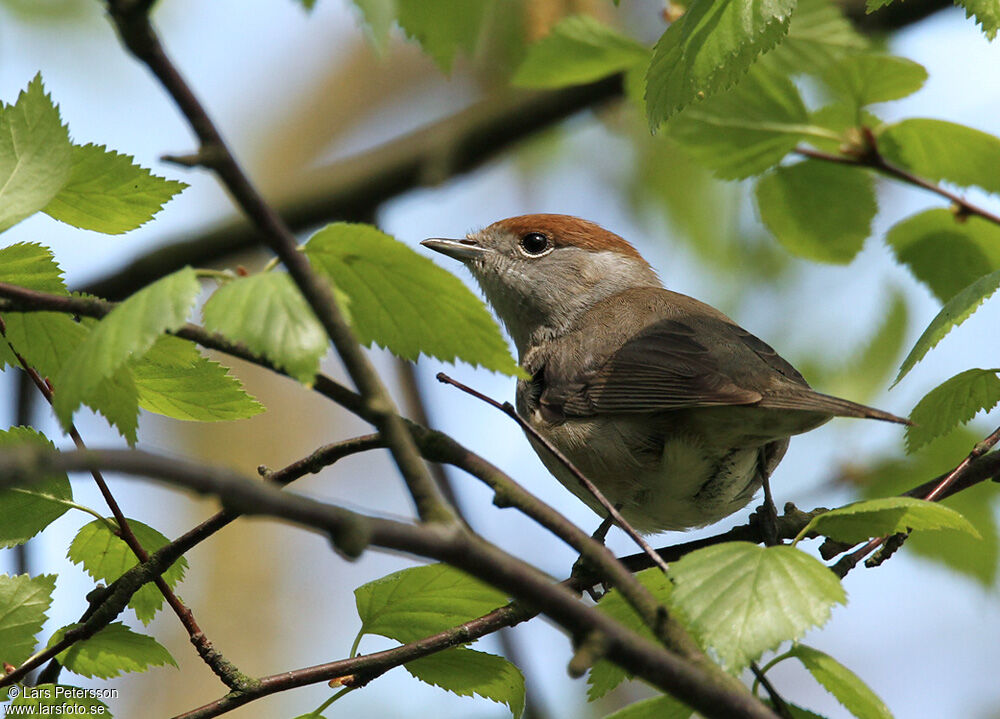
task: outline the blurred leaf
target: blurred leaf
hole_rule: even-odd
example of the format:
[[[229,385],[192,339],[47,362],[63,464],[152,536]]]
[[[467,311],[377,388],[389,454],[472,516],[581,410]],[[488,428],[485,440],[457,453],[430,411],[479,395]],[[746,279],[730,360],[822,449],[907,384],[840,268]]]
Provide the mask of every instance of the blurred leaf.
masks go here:
[[[928,287],[942,303],[947,302],[961,290],[985,274],[1000,269],[1000,227],[979,217],[968,217],[959,222],[953,213],[946,209],[932,209],[914,215],[899,222],[887,232],[886,241],[893,251],[898,261],[906,265],[914,276]]]
[[[56,472],[23,488],[0,489],[0,547],[12,547],[23,543],[44,529],[69,509],[69,505],[58,500],[72,501],[72,490],[66,472]],[[4,431],[0,430],[0,448],[35,447],[45,450],[55,451],[55,445],[41,433],[32,428],[16,426]]]
[[[378,52],[383,52],[387,47],[391,28],[396,18],[396,0],[354,0],[354,4],[358,7],[361,13],[368,36]]]
[[[242,383],[230,373],[227,367],[203,357],[193,342],[166,335],[160,337],[149,351],[138,361],[131,365],[138,394],[139,406],[146,410],[177,419],[207,422],[241,419],[257,415],[264,411],[264,406],[244,391]]]
[[[651,640],[656,641],[655,637],[642,619],[616,589],[612,589],[601,598],[597,605],[598,610],[617,622]],[[600,659],[592,666],[588,675],[588,701],[595,701],[614,689],[623,681],[630,677],[626,671],[617,665],[605,659]],[[669,607],[673,585],[664,573],[656,567],[636,573],[636,579],[661,603]]]
[[[879,117],[867,110],[858,111],[849,104],[835,101],[832,105],[826,105],[810,113],[809,121],[811,125],[825,129],[836,135],[836,138],[826,138],[816,134],[810,136],[808,142],[816,148],[834,154],[840,154],[842,148],[845,144],[852,143],[858,134],[856,128],[863,126],[870,128],[879,128],[883,123]]]
[[[878,149],[888,160],[931,182],[949,182],[963,187],[976,186],[993,193],[1000,193],[1000,173],[996,172],[1000,164],[1000,138],[965,126],[940,120],[913,118],[882,128],[878,138]]]
[[[872,54],[854,54],[846,56],[823,73],[823,80],[834,93],[851,103],[856,110],[866,105],[900,99],[920,90],[927,78],[927,71],[917,63],[900,57]]]
[[[177,664],[168,651],[152,637],[134,632],[119,621],[108,625],[89,638],[76,643],[56,656],[61,665],[70,671],[85,677],[112,678],[128,672],[142,672],[151,666],[173,665],[176,669]],[[69,627],[65,627],[55,633],[50,641],[49,647],[58,642]]]
[[[878,10],[891,4],[894,0],[866,0],[866,13],[870,14]]]
[[[827,0],[799,0],[791,21],[786,38],[763,58],[790,74],[821,72],[827,67],[849,53],[865,50],[869,44],[866,38],[859,33],[845,16],[838,5]]]
[[[689,719],[692,715],[692,710],[678,700],[668,695],[663,695],[636,702],[608,715],[603,719]]]
[[[923,397],[910,414],[910,418],[915,424],[906,429],[907,452],[913,452],[934,439],[953,430],[960,425],[967,423],[981,411],[990,412],[1000,401],[1000,379],[997,375],[998,370],[969,369],[950,378]]]
[[[854,716],[860,719],[892,719],[892,714],[882,700],[855,674],[826,653],[798,643],[788,652],[788,656],[799,659],[812,676],[825,688]]]
[[[113,532],[106,521],[96,520],[83,526],[73,539],[67,553],[67,558],[74,563],[82,565],[89,575],[97,581],[111,583],[138,563],[137,557],[125,542]],[[154,583],[146,583],[132,596],[129,605],[144,624],[148,625],[162,605],[165,597]],[[141,546],[151,554],[170,542],[165,536],[153,528],[137,520],[129,519],[128,524]],[[182,556],[161,575],[170,587],[174,588],[183,579],[188,563]]]
[[[165,179],[134,163],[132,157],[108,150],[103,146],[90,144],[72,147],[73,166],[69,180],[42,211],[55,219],[82,229],[92,230],[108,234],[120,234],[136,228],[148,221],[175,195],[188,186],[184,183]]]
[[[18,666],[34,653],[36,643],[35,636],[40,632],[47,618],[46,613],[51,604],[56,578],[56,574],[42,575],[31,577],[26,574],[11,576],[3,573],[0,577],[0,661]]]
[[[0,104],[0,233],[45,207],[69,179],[72,165],[71,150],[67,127],[62,124],[59,111],[45,91],[40,72],[19,95],[14,105]]]
[[[976,22],[980,25],[983,33],[990,41],[994,40],[1000,27],[1000,5],[994,0],[956,0],[955,4],[965,9],[967,18],[975,17]]]
[[[477,695],[508,706],[514,719],[520,717],[524,710],[525,698],[524,678],[519,669],[504,658],[462,647],[455,647],[403,664],[407,671],[416,678],[428,684],[440,687],[459,696],[470,696]]]
[[[575,15],[563,19],[553,27],[548,35],[529,47],[525,58],[513,76],[511,83],[516,86],[535,88],[555,88],[592,82],[612,74],[626,70],[649,59],[650,52],[646,47],[589,15]]]
[[[304,298],[286,272],[274,271],[245,277],[226,283],[215,291],[203,307],[202,313],[206,328],[223,334],[232,340],[244,343],[253,352],[262,355],[300,382],[310,385],[319,369],[319,362],[329,349],[327,335]]]
[[[701,102],[688,107],[669,121],[666,126],[666,131],[694,157],[724,179],[741,179],[760,173],[778,163],[810,129],[808,114],[795,86],[787,77],[761,64],[756,64],[733,89],[715,95]]]
[[[305,247],[305,252],[315,268],[349,298],[352,326],[360,341],[369,347],[374,342],[406,360],[416,361],[421,353],[448,362],[459,360],[516,377],[519,371],[496,324],[484,306],[458,278],[390,236],[369,225],[335,222],[314,234]]]
[[[964,532],[978,538],[975,528],[958,512],[940,504],[910,497],[884,497],[855,502],[814,517],[800,533],[801,537],[813,531],[839,541],[853,544],[872,538],[910,531],[950,529]]]
[[[432,564],[402,570],[365,584],[355,589],[356,605],[362,624],[361,633],[381,635],[404,643],[414,641],[458,625],[487,613],[507,603],[506,595],[463,572],[443,564]]]
[[[670,605],[681,611],[698,637],[715,651],[724,667],[735,672],[784,641],[798,639],[812,627],[824,624],[829,618],[833,605],[846,603],[846,595],[836,576],[823,564],[813,557],[790,546],[761,547],[747,542],[729,542],[691,552],[670,566],[670,577],[675,583]]]
[[[980,278],[952,297],[927,327],[903,362],[893,385],[898,384],[905,375],[955,327],[963,323],[987,299],[1000,287],[1000,269]]]
[[[812,160],[807,160],[793,165],[780,167],[761,178],[757,185],[756,195],[762,221],[788,251],[796,255],[817,261],[843,264],[850,262],[861,249],[870,232],[871,223],[877,210],[872,177],[867,173],[854,168]]]
[[[425,51],[439,66],[446,73],[450,72],[455,58],[460,52],[471,53],[476,49],[485,22],[494,9],[494,0],[479,0],[471,3],[466,0],[396,0],[399,24],[407,35],[417,40]]]
[[[703,99],[734,84],[760,54],[775,46],[788,31],[790,17],[796,5],[796,0],[694,0],[682,17],[671,25],[656,44],[647,75],[646,101],[650,129],[654,131],[675,113],[697,99]]]

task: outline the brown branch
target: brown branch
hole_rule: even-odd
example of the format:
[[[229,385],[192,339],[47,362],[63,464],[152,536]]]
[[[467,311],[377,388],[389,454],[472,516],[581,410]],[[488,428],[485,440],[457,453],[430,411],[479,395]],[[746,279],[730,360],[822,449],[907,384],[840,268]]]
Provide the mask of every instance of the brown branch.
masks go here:
[[[292,231],[260,194],[240,167],[206,111],[167,55],[149,20],[148,8],[126,0],[108,0],[109,14],[126,48],[152,71],[185,116],[200,141],[199,154],[215,172],[241,210],[246,214],[284,265],[334,345],[349,374],[368,406],[372,421],[384,438],[409,491],[421,520],[447,523],[456,521],[454,514],[436,487],[399,416],[391,397],[345,319],[329,284],[317,275],[302,252]]]

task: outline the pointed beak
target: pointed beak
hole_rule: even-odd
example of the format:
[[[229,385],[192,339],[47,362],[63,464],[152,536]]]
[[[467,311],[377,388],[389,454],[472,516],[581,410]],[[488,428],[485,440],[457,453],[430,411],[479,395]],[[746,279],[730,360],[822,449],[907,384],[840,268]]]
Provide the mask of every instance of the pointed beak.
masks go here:
[[[430,238],[423,240],[420,244],[454,259],[465,262],[481,257],[489,251],[473,239],[460,239]]]

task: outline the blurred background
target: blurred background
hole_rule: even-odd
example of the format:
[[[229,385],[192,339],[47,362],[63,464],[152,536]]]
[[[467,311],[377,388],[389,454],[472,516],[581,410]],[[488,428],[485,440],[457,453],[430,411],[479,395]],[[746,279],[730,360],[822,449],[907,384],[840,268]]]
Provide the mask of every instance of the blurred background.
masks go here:
[[[621,101],[573,115],[468,172],[452,178],[448,128],[382,148],[379,162],[420,150],[422,187],[391,198],[366,218],[411,246],[430,236],[457,237],[504,217],[533,211],[583,215],[632,240],[669,286],[715,305],[780,350],[818,388],[906,415],[924,393],[962,368],[996,366],[1000,312],[989,304],[953,333],[892,393],[885,392],[901,357],[939,308],[935,298],[896,263],[881,237],[901,217],[941,204],[934,196],[894,185],[880,184],[881,210],[865,249],[850,266],[822,266],[794,259],[765,234],[743,184],[715,182],[662,138],[651,139],[633,109]],[[287,209],[352,183],[383,144],[472,108],[504,108],[519,101],[502,88],[525,46],[565,14],[588,11],[650,43],[664,30],[657,2],[562,0],[510,2],[447,77],[396,29],[373,44],[348,0],[319,0],[311,13],[292,0],[162,0],[155,15],[167,48],[265,194]],[[153,78],[123,51],[99,4],[90,0],[1,0],[0,5],[0,99],[10,103],[39,70],[76,142],[104,143],[162,174],[191,185],[150,224],[120,238],[80,231],[38,214],[5,233],[0,242],[35,241],[52,247],[72,289],[100,280],[155,248],[240,228],[232,204],[210,173],[163,164],[160,155],[194,150],[187,124]],[[845,582],[850,604],[806,639],[859,673],[901,719],[1000,717],[1000,642],[995,489],[982,486],[956,499],[986,538],[970,545],[943,534],[912,542],[879,570],[856,569]],[[263,675],[345,657],[358,627],[352,589],[414,561],[371,551],[354,564],[338,558],[322,538],[271,522],[242,519],[187,555],[191,566],[179,592],[217,648],[249,675]],[[913,486],[956,463],[989,428],[976,424],[907,459],[898,428],[839,420],[795,441],[772,482],[779,505],[789,500],[806,509]],[[279,468],[325,443],[368,431],[363,424],[290,381],[239,364],[234,370],[270,412],[232,425],[190,425],[143,413],[139,446],[169,455],[202,457],[253,474],[258,464]],[[883,118],[939,117],[1000,135],[1000,45],[990,45],[963,12],[952,7],[894,31],[885,40],[890,51],[926,65],[931,77],[921,92],[882,111]],[[587,530],[597,527],[597,518],[547,474],[515,426],[496,411],[432,380],[442,370],[494,397],[513,398],[514,380],[423,358],[413,369],[430,422],[497,464]],[[510,643],[525,674],[534,718],[601,716],[647,691],[633,682],[593,706],[585,703],[584,682],[566,676],[570,645],[557,629],[538,619],[512,630]],[[221,697],[224,688],[197,657],[173,615],[165,611],[150,628],[181,665],[108,681],[121,695],[109,702],[118,717],[170,716]],[[399,668],[332,705],[327,716],[504,717],[507,708],[422,685]],[[295,490],[375,514],[410,518],[413,509],[389,460],[382,452],[356,456],[298,483]],[[569,574],[573,552],[517,513],[493,507],[491,493],[469,476],[451,475],[462,508],[474,529],[560,579]],[[60,574],[45,636],[79,617],[92,582],[64,557],[69,541],[88,516],[70,512],[24,548],[0,552],[0,571]],[[215,510],[214,504],[120,477],[111,485],[127,514],[175,537]],[[785,697],[832,718],[848,714],[798,666],[787,663],[774,676]],[[231,714],[238,717],[294,717],[318,706],[333,691],[322,684],[260,700]],[[97,416],[79,415],[78,426],[90,446],[121,446],[123,441]],[[392,357],[375,350],[375,359],[408,412],[407,374]],[[17,421],[16,379],[9,370],[0,380],[4,427]],[[662,544],[717,532],[746,520],[746,511],[710,529],[656,538]],[[94,486],[81,476],[73,485],[77,502],[103,507]],[[59,431],[40,405],[31,419],[59,444]],[[221,264],[259,267],[268,257],[247,251]],[[613,532],[608,541],[619,554],[635,551],[623,535]],[[360,650],[384,649],[392,643],[368,637]],[[478,648],[500,652],[498,639],[488,637]],[[326,372],[343,377],[336,360],[327,358]],[[88,680],[63,674],[62,681],[87,686]]]

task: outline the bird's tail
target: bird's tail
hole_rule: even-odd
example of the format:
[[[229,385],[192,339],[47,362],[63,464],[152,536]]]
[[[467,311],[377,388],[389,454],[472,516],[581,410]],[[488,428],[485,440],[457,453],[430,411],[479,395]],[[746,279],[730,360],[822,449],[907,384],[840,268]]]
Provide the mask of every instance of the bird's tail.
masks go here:
[[[844,399],[820,393],[811,390],[797,391],[793,390],[766,395],[759,406],[775,409],[785,409],[818,412],[836,416],[849,417],[868,418],[907,425],[913,425],[911,421],[893,414]]]

